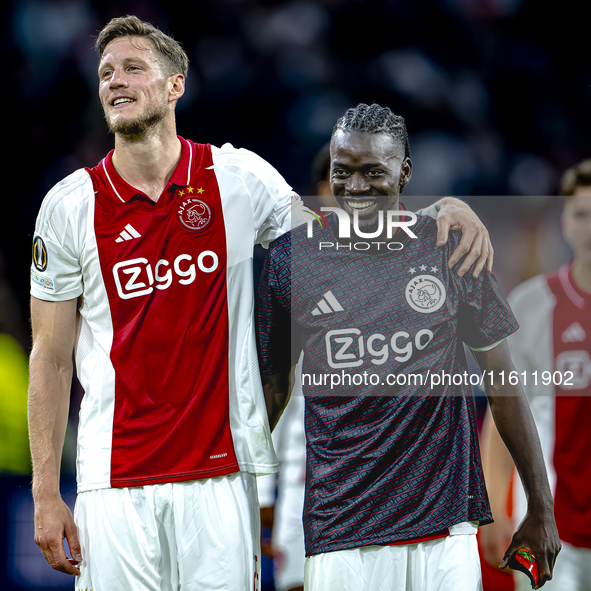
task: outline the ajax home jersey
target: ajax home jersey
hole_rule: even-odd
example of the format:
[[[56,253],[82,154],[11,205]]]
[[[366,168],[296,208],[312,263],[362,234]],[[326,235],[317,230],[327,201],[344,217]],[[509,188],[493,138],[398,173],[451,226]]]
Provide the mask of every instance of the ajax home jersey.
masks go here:
[[[222,149],[181,139],[182,156],[164,192],[156,203],[126,183],[113,168],[112,152],[94,168],[76,171],[53,188],[44,199],[36,224],[31,272],[31,294],[47,302],[79,298],[79,313],[75,351],[78,377],[85,391],[80,411],[77,456],[78,490],[133,486],[220,476],[240,469],[256,474],[277,472],[260,381],[253,324],[253,248],[256,242],[266,245],[291,227],[291,202],[298,199],[277,171],[254,153],[225,144]]]
[[[509,296],[509,301],[522,328],[509,339],[511,354],[521,378],[539,433],[550,483],[554,493],[554,509],[557,526],[561,540],[578,547],[591,548],[591,463],[589,456],[591,441],[589,422],[591,415],[591,295],[580,290],[573,280],[570,262],[561,267],[556,273],[537,276],[517,286]],[[527,504],[521,482],[517,479],[515,487],[517,523],[525,515]]]
[[[280,310],[287,310],[301,333],[304,352],[303,379],[307,449],[306,497],[304,514],[307,555],[376,544],[409,543],[443,535],[450,526],[467,521],[489,522],[491,518],[482,470],[470,383],[465,378],[467,370],[463,342],[475,349],[488,350],[518,328],[493,276],[485,271],[475,280],[470,273],[461,278],[448,268],[449,257],[460,241],[455,231],[444,248],[436,247],[436,221],[420,216],[412,229],[418,238],[398,238],[404,246],[402,251],[371,255],[346,249],[319,249],[319,242],[335,244],[336,238],[330,225],[314,232],[314,239],[306,238],[305,228],[298,228],[271,243],[260,289],[259,328],[264,370],[273,373],[283,361],[277,357],[282,322]]]

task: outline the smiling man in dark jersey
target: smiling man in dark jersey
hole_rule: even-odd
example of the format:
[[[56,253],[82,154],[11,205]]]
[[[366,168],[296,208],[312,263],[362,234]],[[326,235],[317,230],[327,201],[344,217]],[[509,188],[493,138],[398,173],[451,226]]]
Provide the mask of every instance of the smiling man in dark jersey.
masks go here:
[[[304,351],[302,380],[306,404],[307,467],[304,518],[307,556],[306,591],[361,591],[407,589],[415,591],[473,590],[481,587],[475,534],[479,523],[490,523],[491,516],[481,467],[474,410],[463,345],[471,347],[485,375],[496,377],[486,390],[496,422],[518,466],[529,497],[529,513],[513,540],[513,550],[527,545],[539,559],[542,585],[551,575],[553,563],[560,547],[553,518],[552,501],[535,426],[520,387],[500,384],[499,372],[513,370],[505,339],[519,328],[491,273],[457,275],[448,264],[460,237],[454,232],[445,247],[438,247],[436,224],[431,218],[419,215],[415,224],[389,237],[385,213],[399,211],[399,195],[412,176],[412,166],[404,120],[385,108],[360,104],[336,123],[331,142],[331,189],[341,208],[353,219],[347,239],[336,213],[312,230],[302,226],[271,243],[259,291],[259,331],[262,365],[270,401],[280,406],[284,374],[292,359],[285,349],[290,324],[298,332]]]

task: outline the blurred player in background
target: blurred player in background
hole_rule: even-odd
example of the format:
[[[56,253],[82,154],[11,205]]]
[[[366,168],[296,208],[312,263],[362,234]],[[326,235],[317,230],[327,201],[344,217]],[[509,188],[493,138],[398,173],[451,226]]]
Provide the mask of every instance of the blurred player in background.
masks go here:
[[[436,223],[422,215],[413,227],[419,239],[396,235],[405,247],[395,253],[379,251],[379,241],[360,252],[370,232],[372,240],[388,238],[378,220],[381,212],[399,210],[399,194],[411,178],[412,167],[404,120],[383,107],[360,104],[337,122],[331,142],[331,189],[341,208],[356,220],[365,237],[353,236],[354,250],[335,235],[333,217],[309,239],[304,228],[298,228],[271,243],[259,291],[259,330],[262,362],[268,394],[280,400],[285,380],[286,311],[302,338],[304,353],[302,382],[306,399],[305,417],[307,448],[306,489],[304,520],[307,556],[305,582],[307,591],[363,591],[408,588],[415,590],[473,590],[481,587],[476,535],[478,523],[488,523],[491,518],[480,462],[474,408],[469,383],[439,383],[431,390],[416,380],[393,387],[387,378],[445,371],[449,375],[467,375],[461,340],[471,347],[482,369],[497,376],[513,369],[505,339],[518,327],[491,273],[454,275],[449,262],[458,235],[442,250],[436,245]],[[541,585],[550,577],[559,545],[552,510],[552,501],[536,431],[525,397],[517,384],[500,386],[498,379],[487,386],[487,393],[496,421],[520,468],[520,475],[529,494],[529,515],[514,538],[512,553],[525,544],[535,550],[540,563]],[[354,376],[377,375],[378,381],[351,381]],[[343,242],[339,250],[318,246],[334,244]],[[348,374],[333,387],[332,377]]]
[[[550,590],[591,591],[591,431],[588,425],[591,408],[591,160],[585,160],[565,172],[560,186],[564,200],[562,218],[563,235],[573,252],[573,258],[554,273],[536,276],[516,287],[508,297],[521,329],[509,339],[510,350],[518,372],[525,372],[521,378],[539,433],[555,504],[556,521],[563,548],[557,560],[553,580],[547,585]],[[481,544],[486,560],[492,564],[499,564],[515,529],[506,511],[508,489],[514,464],[488,414],[483,427],[483,454],[486,477],[495,523],[481,530]],[[526,513],[527,505],[523,489],[515,482],[514,491],[514,523],[518,525]],[[527,578],[516,574],[516,586],[520,591],[528,588]]]
[[[99,97],[116,146],[95,168],[77,170],[54,187],[44,199],[36,224],[31,271],[33,346],[30,361],[29,427],[33,469],[33,496],[35,504],[35,540],[52,568],[77,576],[77,589],[235,590],[259,589],[260,527],[255,475],[275,472],[279,468],[271,440],[258,367],[253,321],[253,246],[267,243],[292,227],[292,204],[300,199],[274,168],[251,152],[226,145],[220,148],[185,140],[176,134],[175,105],[184,93],[188,59],[178,42],[135,17],[113,19],[99,34],[96,45],[99,55]],[[60,464],[67,418],[74,349],[79,379],[85,391],[80,412],[77,454],[78,493],[74,518],[59,494]],[[73,559],[67,559],[63,545],[66,537]]]

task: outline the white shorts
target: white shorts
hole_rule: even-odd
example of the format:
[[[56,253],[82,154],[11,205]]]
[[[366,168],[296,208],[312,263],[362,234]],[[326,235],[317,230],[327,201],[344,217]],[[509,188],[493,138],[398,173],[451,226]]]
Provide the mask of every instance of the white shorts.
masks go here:
[[[258,591],[260,587],[260,521],[255,477],[243,471],[226,476],[193,481],[138,487],[94,490],[78,494],[74,514],[78,530],[83,560],[80,566],[81,573],[76,582],[76,589],[147,591]]]
[[[543,588],[546,591],[591,591],[591,549],[577,547],[562,541],[562,549],[556,559],[552,580],[548,581]],[[531,591],[531,586],[528,576],[522,573],[517,571],[514,574],[516,591]]]
[[[454,535],[430,541],[413,544],[385,546],[370,546],[315,555],[308,558],[306,562],[305,579],[305,591],[482,591],[482,583],[476,535],[467,535]]]
[[[286,591],[293,588],[303,586],[304,580],[305,557],[304,534],[302,520],[302,516],[305,488],[303,484],[299,486],[291,485],[280,488],[275,508],[275,519],[273,533],[273,548],[275,552],[274,567],[275,588],[279,591]]]

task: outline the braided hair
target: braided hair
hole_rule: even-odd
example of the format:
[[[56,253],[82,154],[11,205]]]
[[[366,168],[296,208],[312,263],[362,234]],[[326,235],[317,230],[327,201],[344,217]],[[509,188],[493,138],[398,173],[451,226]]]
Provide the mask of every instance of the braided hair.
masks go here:
[[[340,131],[347,132],[356,131],[370,133],[374,134],[379,133],[385,133],[391,136],[394,141],[404,147],[404,153],[405,157],[410,157],[410,150],[407,130],[404,118],[393,113],[389,108],[381,106],[375,103],[370,106],[364,103],[360,103],[356,107],[348,109],[344,116],[337,121],[332,133],[331,140]]]

